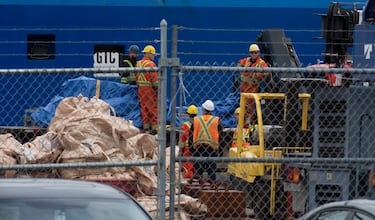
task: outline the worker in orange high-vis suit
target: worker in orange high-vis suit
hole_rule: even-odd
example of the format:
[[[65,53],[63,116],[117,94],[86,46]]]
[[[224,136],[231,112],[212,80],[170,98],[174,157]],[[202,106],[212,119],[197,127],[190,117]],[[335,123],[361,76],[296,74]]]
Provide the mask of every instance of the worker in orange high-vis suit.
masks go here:
[[[136,73],[136,80],[138,88],[138,97],[140,105],[143,130],[143,132],[148,133],[155,134],[157,133],[158,125],[158,72],[149,72],[144,71]],[[143,58],[137,62],[137,67],[142,68],[152,67],[156,67],[154,60],[156,53],[155,49],[152,45],[148,45],[142,50]]]
[[[242,139],[242,146],[245,147],[249,147],[250,145],[250,137],[249,128],[243,128]],[[232,145],[230,145],[234,148],[237,147],[238,137],[238,127],[234,128],[233,133]],[[240,108],[237,108],[235,111],[235,118],[238,125],[239,118]]]
[[[260,92],[260,85],[261,81],[267,74],[263,72],[242,72],[240,76],[240,92],[245,93],[256,93]],[[250,57],[246,57],[238,61],[238,66],[243,67],[251,67],[264,68],[268,68],[268,64],[260,57],[260,50],[257,44],[251,44],[249,48]],[[249,124],[250,120],[255,118],[254,111],[254,105],[253,100],[247,98],[246,106],[245,121],[245,125]]]
[[[212,115],[212,111],[214,111],[214,103],[210,100],[206,100],[202,105],[203,115],[194,117],[194,120],[191,129],[189,137],[189,144],[191,147],[193,157],[218,157],[219,155],[220,146],[222,145],[220,137],[220,133],[222,132],[223,128],[221,124],[221,120],[217,117]],[[216,170],[217,166],[215,161],[206,161],[200,162],[194,162],[194,167],[195,171],[194,178],[203,178],[203,174],[204,170],[206,170],[211,181],[214,182],[216,181]]]
[[[181,131],[182,153],[184,157],[191,157],[192,155],[190,151],[189,142],[190,129],[195,117],[198,113],[198,108],[194,105],[190,105],[187,109],[186,113],[188,114],[189,118],[189,119],[182,124],[181,129]],[[192,162],[184,162],[182,163],[183,167],[183,177],[189,179],[193,177],[194,173],[194,163]]]

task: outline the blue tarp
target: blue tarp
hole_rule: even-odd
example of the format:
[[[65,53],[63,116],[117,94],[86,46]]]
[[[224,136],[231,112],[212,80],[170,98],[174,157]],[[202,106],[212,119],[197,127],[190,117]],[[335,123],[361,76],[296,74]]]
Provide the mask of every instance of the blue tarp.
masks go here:
[[[114,109],[116,113],[116,116],[122,117],[128,120],[132,120],[134,125],[138,128],[142,126],[140,115],[139,104],[137,96],[137,86],[119,83],[107,80],[100,80],[100,94],[99,98],[111,105]],[[65,81],[62,85],[62,94],[53,98],[45,107],[38,108],[38,110],[31,114],[31,117],[38,126],[47,127],[54,116],[56,108],[60,101],[67,97],[76,97],[81,94],[86,97],[94,97],[96,94],[97,79],[91,78],[83,76],[76,78]]]
[[[240,97],[239,93],[231,93],[224,100],[218,101],[214,101],[213,99],[213,102],[215,106],[215,110],[213,111],[213,115],[217,116],[221,119],[222,123],[223,126],[227,128],[233,128],[237,126],[234,115],[234,112],[237,107],[239,107],[239,101]],[[182,123],[188,120],[188,117],[177,117],[176,123],[177,127],[180,127]],[[182,114],[186,113],[187,107],[191,104],[184,106],[182,106],[182,110],[179,109],[177,110],[178,114]],[[190,103],[196,105],[198,108],[198,115],[201,115],[203,111],[201,105],[202,103],[197,104],[195,103]],[[170,119],[170,112],[168,112],[168,119]]]
[[[101,99],[111,105],[114,109],[117,117],[122,117],[128,120],[132,120],[134,125],[139,128],[142,128],[141,117],[139,107],[139,103],[137,95],[137,86],[130,85],[106,80],[101,80],[100,87],[100,99]],[[62,94],[54,97],[46,106],[40,108],[31,114],[31,117],[37,126],[47,127],[53,118],[57,107],[61,100],[68,97],[76,97],[81,94],[86,97],[94,97],[96,92],[97,79],[82,76],[77,78],[65,81],[62,85]],[[214,115],[219,116],[222,120],[223,127],[235,127],[234,111],[239,105],[239,93],[231,93],[224,100],[218,101],[213,101],[215,105]],[[183,122],[188,119],[183,117],[178,117],[176,121],[177,128],[180,127]],[[170,123],[170,116],[171,114],[169,106],[169,100],[167,100],[167,123]],[[202,112],[201,103],[191,103],[198,106],[200,115]],[[187,108],[190,104],[182,107],[182,111],[177,113],[185,113]]]

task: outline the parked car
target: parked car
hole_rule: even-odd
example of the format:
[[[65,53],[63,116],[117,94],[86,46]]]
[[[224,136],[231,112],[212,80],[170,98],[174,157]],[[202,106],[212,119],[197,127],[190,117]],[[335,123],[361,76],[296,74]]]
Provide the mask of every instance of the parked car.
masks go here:
[[[299,220],[375,220],[375,201],[367,199],[355,199],[353,200],[341,201],[328,203],[320,206],[310,211],[298,219]]]
[[[87,181],[58,179],[46,179],[20,178],[16,179],[0,179],[0,219],[15,220],[120,220],[151,220],[152,218],[147,212],[131,195],[112,186],[100,183]]]

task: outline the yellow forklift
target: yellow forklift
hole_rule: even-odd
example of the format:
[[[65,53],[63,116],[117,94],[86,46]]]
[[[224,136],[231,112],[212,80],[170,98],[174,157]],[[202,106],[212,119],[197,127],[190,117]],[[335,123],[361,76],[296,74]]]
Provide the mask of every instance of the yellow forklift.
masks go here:
[[[245,126],[246,103],[248,99],[252,99],[255,107],[254,112],[254,122],[256,126],[250,124],[249,127],[257,127],[250,134],[250,147],[243,147],[243,132],[237,132],[239,136],[237,138],[238,146],[235,148],[230,148],[228,157],[233,158],[281,158],[287,155],[302,153],[311,153],[311,147],[301,146],[295,146],[292,142],[288,141],[287,122],[292,118],[287,119],[288,106],[291,106],[289,102],[291,101],[299,103],[292,103],[294,108],[300,111],[299,117],[292,117],[300,120],[298,128],[302,133],[308,131],[307,125],[310,94],[304,93],[299,93],[295,100],[288,100],[287,94],[281,93],[241,93],[240,98],[240,116],[237,128],[239,130],[243,130]],[[287,177],[281,175],[282,164],[279,162],[266,162],[232,162],[228,164],[228,173],[235,178],[246,182],[251,185],[256,186],[252,189],[256,192],[252,195],[253,207],[255,213],[259,219],[265,219],[272,218],[277,212],[278,218],[286,219],[288,204],[287,194],[283,192],[283,182]],[[278,114],[273,116],[271,121],[266,117],[274,113]],[[275,210],[277,200],[284,204],[277,205],[279,210]],[[292,145],[287,144],[292,143]]]

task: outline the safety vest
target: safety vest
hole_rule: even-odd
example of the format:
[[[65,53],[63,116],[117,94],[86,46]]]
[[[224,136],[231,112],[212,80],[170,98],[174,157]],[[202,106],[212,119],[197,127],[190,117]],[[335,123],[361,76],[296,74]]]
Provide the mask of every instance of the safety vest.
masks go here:
[[[146,78],[146,74],[148,74],[148,72],[139,72],[136,78],[137,84],[139,86],[156,87],[158,86],[158,82],[153,82],[149,81],[147,77]],[[142,68],[146,68],[148,64],[149,64],[153,61],[149,60],[141,60],[137,62],[137,67]]]
[[[258,124],[251,124],[249,128],[248,129],[249,132],[247,133],[250,134],[256,130],[258,126]]]
[[[260,81],[261,80],[258,80],[255,73],[251,75],[253,76],[250,77],[245,75],[247,74],[243,73],[242,73],[240,77],[240,78],[242,82],[246,82],[255,85],[259,85]],[[251,66],[250,57],[248,57],[245,62],[244,67],[254,67],[258,68],[262,66],[263,63],[265,63],[265,61],[261,59],[257,62],[255,66]]]
[[[195,149],[199,145],[204,144],[208,145],[214,149],[214,150],[218,150],[219,148],[219,135],[218,130],[219,118],[215,116],[209,115],[203,115],[198,117],[194,117],[194,121],[193,142],[193,146]]]
[[[249,138],[249,129],[243,129],[242,140],[242,145],[243,147],[247,147],[250,146],[250,142],[246,140],[250,139]],[[237,141],[238,133],[236,128],[233,133],[232,146],[233,147],[237,147]]]
[[[185,125],[184,127],[183,125],[184,129],[186,125],[186,127],[190,130],[192,123],[189,121],[187,121],[182,124]],[[187,140],[182,144],[186,147],[190,146],[189,145],[189,142],[188,137]],[[184,133],[185,135],[185,131],[183,131]]]
[[[121,77],[121,83],[127,84],[128,83],[135,82],[136,80],[135,74],[134,72],[130,72],[128,76],[126,77]],[[129,67],[133,68],[134,67],[131,61],[129,60],[123,60],[123,62],[127,63]]]

